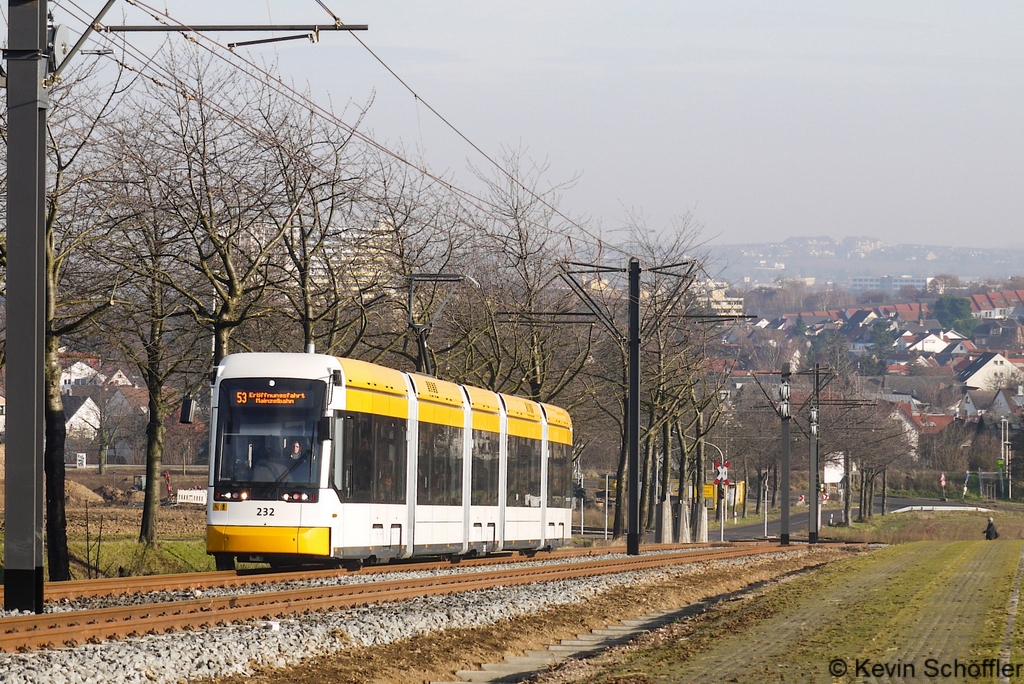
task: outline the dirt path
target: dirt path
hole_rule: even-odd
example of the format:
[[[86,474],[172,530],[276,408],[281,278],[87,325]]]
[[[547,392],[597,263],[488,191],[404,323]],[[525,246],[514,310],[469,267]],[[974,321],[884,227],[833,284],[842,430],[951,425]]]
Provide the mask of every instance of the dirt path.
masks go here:
[[[659,682],[811,682],[898,681],[995,681],[993,677],[957,677],[954,669],[944,678],[941,667],[975,663],[998,656],[1004,638],[1008,601],[1021,554],[1021,543],[931,542],[892,547],[794,579],[651,637],[648,644],[597,659],[588,665],[542,681],[630,682],[636,684]]]

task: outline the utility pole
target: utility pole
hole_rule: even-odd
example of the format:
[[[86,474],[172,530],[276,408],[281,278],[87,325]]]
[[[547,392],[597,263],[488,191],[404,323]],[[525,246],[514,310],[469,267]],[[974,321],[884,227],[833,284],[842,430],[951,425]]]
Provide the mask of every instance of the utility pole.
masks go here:
[[[6,335],[8,414],[6,440],[5,489],[4,609],[43,613],[44,489],[44,416],[45,268],[46,111],[49,103],[46,87],[57,79],[64,65],[79,49],[114,2],[109,0],[70,52],[61,26],[49,32],[47,0],[9,0],[7,66],[8,150]],[[290,26],[286,29],[307,31],[302,35],[285,38],[318,38],[320,30],[341,31],[366,30],[366,25],[344,25],[335,17],[333,26]],[[180,31],[197,29],[162,25],[150,27],[105,27],[115,31]],[[281,30],[275,26],[205,27],[201,29],[256,31]],[[63,463],[58,463],[59,472],[48,481],[63,480]]]
[[[640,349],[640,320],[639,310],[640,288],[640,264],[637,258],[631,257],[629,262],[628,277],[629,281],[628,300],[628,403],[627,411],[628,467],[628,515],[627,554],[632,555],[639,555],[640,537],[639,523],[640,519],[639,464],[639,405],[640,371],[639,355]]]
[[[4,608],[43,613],[43,504],[44,365],[45,227],[45,124],[48,99],[44,86],[48,66],[46,0],[10,0],[7,60],[8,113],[7,336],[7,373],[8,403],[6,476],[4,578]]]
[[[631,256],[626,271],[628,275],[628,312],[627,335],[623,336],[611,315],[600,306],[573,276],[577,273],[604,272],[620,272],[624,269],[572,262],[567,262],[562,268],[562,278],[610,333],[627,344],[625,413],[627,453],[627,554],[638,556],[641,536],[640,525],[639,421],[640,387],[640,283],[641,271],[639,259]],[[675,296],[680,294],[689,280],[694,267],[694,261],[686,261],[667,265],[651,267],[646,271],[674,276],[682,279]],[[669,270],[681,266],[689,266],[691,271],[682,275]],[[568,266],[586,268],[586,271],[569,270]]]
[[[817,542],[820,522],[819,505],[818,460],[819,401],[819,364],[815,362],[813,380],[814,386],[810,411],[809,460],[809,481],[808,486],[809,492],[808,501],[809,505],[808,540],[812,544]]]
[[[780,541],[781,545],[789,545],[790,541],[790,419],[790,382],[791,374],[789,362],[782,364],[781,369],[780,399],[779,412],[781,419],[781,517]]]

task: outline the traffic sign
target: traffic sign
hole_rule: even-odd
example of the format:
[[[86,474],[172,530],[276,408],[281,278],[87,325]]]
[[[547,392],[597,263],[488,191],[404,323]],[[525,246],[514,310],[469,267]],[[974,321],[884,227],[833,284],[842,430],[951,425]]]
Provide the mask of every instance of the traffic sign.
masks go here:
[[[715,461],[714,466],[717,472],[717,476],[713,483],[717,485],[722,484],[729,485],[728,474],[728,469],[730,465],[730,461],[725,461],[724,464],[719,462]]]

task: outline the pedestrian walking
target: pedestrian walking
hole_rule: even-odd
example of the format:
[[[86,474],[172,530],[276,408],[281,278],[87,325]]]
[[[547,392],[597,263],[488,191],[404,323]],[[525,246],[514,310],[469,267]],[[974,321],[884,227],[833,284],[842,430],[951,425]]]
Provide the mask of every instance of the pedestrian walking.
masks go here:
[[[999,535],[994,524],[993,518],[989,516],[988,520],[988,524],[984,532],[986,540],[992,540],[997,539]]]

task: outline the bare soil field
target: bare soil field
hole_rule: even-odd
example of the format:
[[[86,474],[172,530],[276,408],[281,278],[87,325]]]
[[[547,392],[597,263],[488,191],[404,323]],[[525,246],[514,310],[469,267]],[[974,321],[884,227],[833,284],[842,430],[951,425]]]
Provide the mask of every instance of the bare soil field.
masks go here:
[[[135,477],[145,475],[144,466],[108,466],[103,475],[94,467],[83,469],[67,468],[65,495],[69,539],[95,537],[100,531],[101,522],[103,535],[110,538],[138,536],[141,523],[144,493],[135,489]],[[205,512],[201,506],[162,506],[158,518],[158,536],[163,539],[202,538],[205,532]],[[173,471],[169,470],[172,490],[205,488],[207,483],[207,466],[191,466],[184,475],[179,466]],[[0,444],[0,529],[2,529],[4,496],[3,485],[4,446]],[[165,484],[160,482],[161,493],[166,497]]]

